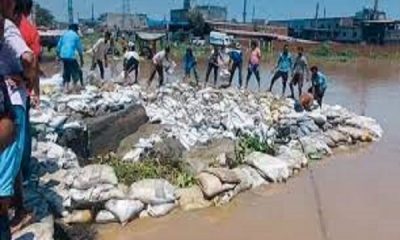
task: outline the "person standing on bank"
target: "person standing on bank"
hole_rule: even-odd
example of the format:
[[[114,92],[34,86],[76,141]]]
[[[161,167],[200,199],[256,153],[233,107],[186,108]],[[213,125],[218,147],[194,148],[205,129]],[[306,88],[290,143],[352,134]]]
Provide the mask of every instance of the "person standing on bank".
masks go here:
[[[219,49],[218,46],[214,45],[208,60],[208,65],[207,69],[206,76],[203,88],[206,88],[207,85],[209,80],[209,77],[212,71],[213,71],[214,77],[214,87],[216,87],[218,79],[219,62],[221,61],[222,63],[222,57]]]
[[[259,68],[261,62],[262,56],[260,48],[259,48],[257,43],[254,39],[251,43],[251,50],[249,58],[248,73],[247,75],[245,88],[247,91],[249,82],[252,76],[252,74],[254,74],[256,78],[258,86],[258,90],[260,90],[261,86],[261,82]]]
[[[314,98],[318,103],[321,108],[322,108],[323,100],[327,87],[328,78],[321,72],[319,70],[317,66],[312,66],[314,67],[311,67],[311,77],[312,87],[307,91],[310,93],[314,96]]]
[[[163,85],[164,81],[164,61],[168,61],[166,62],[170,63],[169,55],[171,50],[169,46],[168,45],[165,49],[159,52],[154,56],[152,60],[153,64],[153,70],[148,82],[148,86],[150,86],[156,74],[158,74],[159,80],[159,87],[161,87]]]
[[[96,66],[99,66],[100,76],[104,81],[104,75],[105,71],[104,68],[108,68],[108,60],[107,56],[111,46],[111,33],[108,31],[106,31],[103,38],[100,38],[92,48],[90,51],[93,55],[93,60],[91,68],[92,71],[96,69]]]
[[[304,56],[304,51],[303,47],[298,47],[298,55],[295,60],[294,63],[292,72],[293,76],[289,86],[290,86],[291,94],[291,98],[295,98],[294,90],[294,86],[298,85],[298,89],[299,97],[300,98],[302,94],[302,90],[304,82],[304,79],[309,79],[308,61],[307,60],[306,56]]]
[[[140,57],[138,53],[136,51],[135,45],[133,42],[129,42],[127,50],[124,55],[123,65],[124,69],[124,76],[125,82],[129,77],[130,73],[135,70],[135,79],[133,83],[133,84],[137,84],[138,83],[139,65]],[[132,83],[129,80],[128,84]]]
[[[194,76],[196,81],[196,86],[200,85],[199,84],[199,80],[197,70],[197,60],[193,52],[193,50],[190,46],[188,49],[187,47],[186,53],[183,60],[184,60],[184,64],[185,76],[183,81],[185,82],[189,79],[190,79],[191,72],[193,71]]]
[[[284,97],[286,91],[287,83],[291,69],[292,69],[293,63],[292,57],[289,51],[289,45],[285,43],[283,50],[283,51],[279,56],[278,60],[277,61],[277,65],[273,71],[275,73],[271,81],[271,84],[269,90],[271,92],[276,81],[280,78],[282,78],[282,97]]]
[[[57,50],[57,57],[62,61],[64,66],[63,75],[63,83],[64,91],[68,93],[70,92],[69,85],[72,77],[73,80],[74,88],[73,90],[77,91],[77,84],[78,80],[81,80],[82,72],[81,68],[84,64],[83,53],[83,49],[82,45],[81,40],[78,34],[79,28],[77,24],[71,24],[68,31],[61,37],[58,43]],[[81,65],[79,65],[75,57],[77,51],[79,55]]]
[[[234,76],[236,72],[236,70],[238,70],[238,74],[239,88],[242,88],[242,83],[243,85],[242,78],[243,56],[240,43],[236,43],[235,46],[235,48],[230,50],[228,53],[230,57],[230,63],[231,67],[230,72],[231,74],[228,87],[230,87],[232,84]]]

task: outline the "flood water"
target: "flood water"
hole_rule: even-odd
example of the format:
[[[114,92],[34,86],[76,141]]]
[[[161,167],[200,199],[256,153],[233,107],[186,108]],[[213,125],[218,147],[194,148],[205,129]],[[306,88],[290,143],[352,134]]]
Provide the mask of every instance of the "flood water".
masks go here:
[[[373,239],[400,240],[400,193],[399,189],[400,175],[400,66],[384,62],[360,61],[355,63],[326,66],[326,71],[332,80],[325,100],[331,104],[339,104],[347,107],[359,114],[363,114],[376,118],[382,125],[385,131],[384,139],[380,142],[353,152],[339,153],[333,157],[304,171],[298,176],[290,180],[287,184],[264,188],[242,194],[229,205],[221,208],[213,208],[192,212],[179,212],[160,219],[149,219],[137,221],[123,228],[118,225],[100,226],[99,231],[99,240],[158,240],[202,240],[206,239],[231,240],[273,239],[278,240],[344,240]],[[280,91],[280,86],[276,85],[276,91]]]

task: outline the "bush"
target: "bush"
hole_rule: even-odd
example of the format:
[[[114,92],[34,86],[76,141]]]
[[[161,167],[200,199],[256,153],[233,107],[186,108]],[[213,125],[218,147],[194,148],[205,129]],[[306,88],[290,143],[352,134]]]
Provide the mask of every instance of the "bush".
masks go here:
[[[160,178],[168,180],[172,184],[179,187],[188,187],[193,186],[195,182],[195,178],[187,170],[185,164],[181,161],[164,161],[161,163],[158,161],[150,160],[146,160],[141,162],[135,163],[124,162],[114,156],[109,155],[107,156],[98,158],[96,162],[100,164],[110,165],[115,171],[119,182],[129,186],[133,183],[145,179],[156,179]]]

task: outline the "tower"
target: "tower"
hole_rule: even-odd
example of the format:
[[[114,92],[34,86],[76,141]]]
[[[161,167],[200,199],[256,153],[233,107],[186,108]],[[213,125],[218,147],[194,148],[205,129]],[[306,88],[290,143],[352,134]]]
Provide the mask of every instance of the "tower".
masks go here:
[[[378,14],[379,8],[379,0],[375,0],[374,3],[374,7],[373,12],[374,10],[373,15],[373,20],[378,20],[379,18],[379,12]]]
[[[69,24],[73,24],[74,22],[73,6],[73,0],[68,0],[68,14]]]
[[[184,0],[184,4],[183,8],[186,10],[190,9],[191,7],[191,0]]]
[[[246,23],[247,11],[247,0],[244,0],[243,13],[243,23]]]
[[[94,11],[94,3],[92,3],[92,7],[91,12],[92,16],[91,17],[92,22],[96,21],[95,20]]]
[[[122,0],[122,26],[123,28],[127,28],[128,23],[128,19],[131,12],[130,7],[130,0]]]

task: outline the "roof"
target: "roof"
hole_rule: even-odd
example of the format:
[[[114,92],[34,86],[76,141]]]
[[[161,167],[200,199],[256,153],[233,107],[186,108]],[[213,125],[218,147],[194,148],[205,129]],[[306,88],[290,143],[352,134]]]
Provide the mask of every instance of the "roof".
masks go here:
[[[233,35],[238,35],[247,37],[260,38],[269,38],[273,40],[285,41],[290,42],[312,43],[316,43],[316,42],[290,37],[283,35],[272,33],[260,32],[248,31],[236,30],[218,29],[218,31]]]
[[[367,20],[362,22],[367,23],[376,23],[380,24],[379,23],[383,24],[386,23],[386,24],[393,23],[400,23],[400,20]]]
[[[137,35],[140,39],[150,41],[158,40],[165,37],[167,35],[164,33],[155,33],[141,32],[137,32]]]

